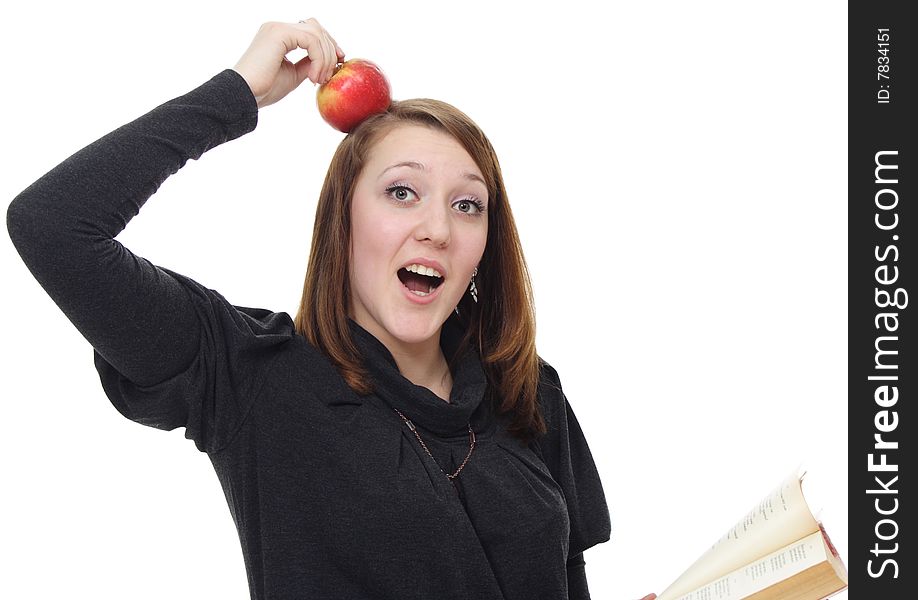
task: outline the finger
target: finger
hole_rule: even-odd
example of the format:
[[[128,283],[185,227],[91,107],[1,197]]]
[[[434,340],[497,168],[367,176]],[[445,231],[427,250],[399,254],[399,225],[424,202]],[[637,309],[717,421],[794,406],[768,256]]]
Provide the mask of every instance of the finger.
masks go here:
[[[335,53],[330,49],[328,41],[329,35],[315,18],[311,18],[296,24],[299,31],[297,42],[300,47],[306,50],[312,61],[320,65],[319,73],[310,73],[316,76],[315,83],[323,83],[325,77],[328,73],[327,63],[331,61]]]
[[[302,76],[316,84],[321,83],[321,64],[307,56],[305,56],[299,60],[297,64],[298,76],[300,76],[299,70],[302,69]]]
[[[327,31],[325,32],[334,48],[334,54],[340,63],[345,56],[345,53],[337,42],[333,36],[331,36]]]
[[[324,30],[322,30],[321,38],[323,53],[325,60],[323,67],[321,76],[322,78],[321,82],[324,83],[330,79],[334,71],[334,68],[337,61],[336,56],[335,44],[330,35]]]
[[[308,56],[304,56],[294,64],[295,69],[296,79],[298,85],[307,79],[313,79],[309,76],[315,73],[310,71],[315,69],[314,63]]]
[[[330,79],[334,75],[336,66],[338,62],[336,45],[333,39],[329,36],[327,39],[328,46],[327,50],[329,59],[326,81]]]
[[[311,55],[312,60],[320,62],[322,67],[318,79],[317,83],[325,83],[334,73],[338,61],[339,52],[343,59],[343,53],[333,37],[322,26],[316,19],[312,18],[300,23],[304,29],[316,37],[321,46],[322,56],[318,56],[314,51]]]
[[[329,53],[328,43],[324,36],[319,38],[319,46],[321,51],[320,68],[317,75],[318,79],[317,83],[321,84],[326,82],[329,77],[330,64],[333,60],[331,55]]]
[[[296,42],[298,46],[306,51],[309,59],[307,69],[309,79],[316,83],[323,83],[322,77],[325,66],[330,60],[326,55],[327,52],[320,37],[315,36],[302,30],[297,30],[296,37]]]

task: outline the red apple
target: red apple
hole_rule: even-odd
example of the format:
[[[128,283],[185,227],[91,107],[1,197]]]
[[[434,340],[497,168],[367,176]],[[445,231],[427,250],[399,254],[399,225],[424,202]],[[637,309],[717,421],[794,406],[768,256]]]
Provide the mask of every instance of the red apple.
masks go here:
[[[318,109],[324,120],[337,130],[347,133],[372,114],[383,112],[389,107],[391,99],[389,82],[377,65],[365,59],[351,59],[338,66],[332,77],[318,88],[316,98]]]

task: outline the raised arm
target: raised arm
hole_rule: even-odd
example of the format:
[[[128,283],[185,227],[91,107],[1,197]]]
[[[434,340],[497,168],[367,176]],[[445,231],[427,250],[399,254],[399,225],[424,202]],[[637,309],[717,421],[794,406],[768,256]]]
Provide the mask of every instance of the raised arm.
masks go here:
[[[186,291],[174,276],[131,252],[114,239],[168,176],[213,147],[251,131],[256,125],[258,108],[276,102],[307,78],[320,82],[326,80],[343,54],[328,33],[314,20],[296,24],[271,23],[263,25],[233,71],[228,69],[193,91],[164,104],[80,150],[19,194],[8,207],[7,226],[15,247],[37,280],[100,355],[123,375],[139,385],[150,385],[171,377],[188,365],[199,349],[199,320]],[[309,54],[294,65],[284,55],[299,46]]]

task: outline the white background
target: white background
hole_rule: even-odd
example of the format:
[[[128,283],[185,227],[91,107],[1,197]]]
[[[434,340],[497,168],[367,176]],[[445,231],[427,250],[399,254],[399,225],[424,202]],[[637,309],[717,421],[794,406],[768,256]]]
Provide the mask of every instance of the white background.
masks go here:
[[[262,21],[318,17],[350,57],[370,58],[387,72],[396,98],[427,96],[448,101],[468,113],[488,134],[498,151],[533,278],[537,303],[539,353],[556,367],[598,462],[613,520],[612,541],[586,552],[592,597],[628,600],[661,589],[799,464],[809,470],[807,494],[847,562],[847,14],[838,2],[563,2],[559,3],[435,2],[161,2],[139,8],[124,2],[17,3],[0,17],[3,131],[1,192],[6,202],[61,160],[109,130],[194,87],[237,61]],[[207,459],[178,431],[166,433],[127,422],[108,404],[91,362],[91,348],[42,291],[4,235],[0,241],[4,286],[2,493],[4,594],[19,598],[249,598],[240,547],[221,489]],[[135,252],[218,290],[236,304],[295,312],[308,252],[316,195],[340,135],[319,119],[309,83],[263,112],[256,132],[213,151],[168,180],[119,239]]]

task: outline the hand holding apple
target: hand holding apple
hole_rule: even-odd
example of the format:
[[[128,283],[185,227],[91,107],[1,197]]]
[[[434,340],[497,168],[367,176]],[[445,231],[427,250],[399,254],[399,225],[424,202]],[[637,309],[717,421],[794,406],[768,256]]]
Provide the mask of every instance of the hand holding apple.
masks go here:
[[[269,22],[262,25],[246,51],[233,68],[246,82],[254,95],[259,108],[270,105],[284,97],[308,78],[316,83],[324,83],[331,77],[337,63],[344,59],[344,53],[327,31],[314,18],[294,23]],[[298,48],[306,50],[307,54],[294,63],[287,59],[285,55]]]
[[[376,64],[364,59],[352,59],[340,65],[330,79],[318,88],[316,98],[318,109],[324,120],[337,130],[348,133],[370,115],[385,111],[391,103],[391,90],[388,80]]]

